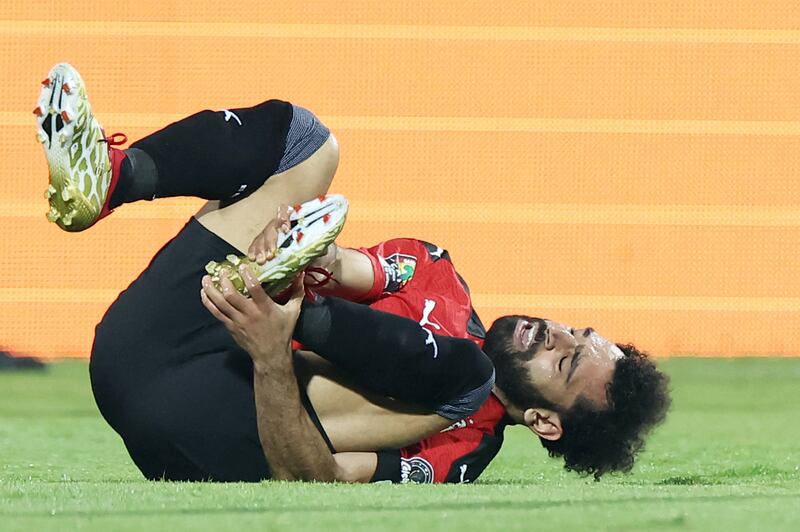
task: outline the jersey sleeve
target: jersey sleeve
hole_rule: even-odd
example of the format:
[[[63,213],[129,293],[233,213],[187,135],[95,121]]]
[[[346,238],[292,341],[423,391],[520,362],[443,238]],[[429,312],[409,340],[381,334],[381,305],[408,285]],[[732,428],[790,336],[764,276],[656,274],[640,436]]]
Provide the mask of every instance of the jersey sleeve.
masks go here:
[[[405,238],[399,238],[383,242],[370,248],[360,248],[356,250],[367,256],[372,264],[374,276],[374,282],[372,288],[357,301],[369,304],[385,294],[397,292],[403,289],[413,278],[416,272],[431,262],[430,255],[423,242],[417,240]]]
[[[372,482],[389,481],[395,483],[470,483],[476,480],[499,451],[502,439],[478,430],[461,429],[436,434],[419,443],[398,451],[383,451],[378,453],[378,465]]]

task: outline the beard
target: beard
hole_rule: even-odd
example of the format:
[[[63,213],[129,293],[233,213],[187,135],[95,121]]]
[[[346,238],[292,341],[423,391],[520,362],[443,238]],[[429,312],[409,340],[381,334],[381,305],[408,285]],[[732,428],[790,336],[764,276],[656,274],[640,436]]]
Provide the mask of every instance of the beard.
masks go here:
[[[530,372],[523,364],[533,358],[546,337],[546,325],[544,320],[525,316],[513,315],[499,318],[494,322],[486,334],[483,349],[494,365],[496,373],[496,385],[513,405],[523,410],[530,408],[542,408],[555,409],[555,405],[550,401],[544,398],[532,381]],[[521,351],[515,349],[512,342],[517,323],[521,319],[538,323],[537,332],[533,342],[528,349]]]

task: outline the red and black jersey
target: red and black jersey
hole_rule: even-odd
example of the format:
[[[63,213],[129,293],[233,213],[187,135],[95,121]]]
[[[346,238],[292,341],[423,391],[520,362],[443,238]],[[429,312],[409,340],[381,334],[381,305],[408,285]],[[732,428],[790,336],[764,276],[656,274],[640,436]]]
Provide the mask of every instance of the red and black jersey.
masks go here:
[[[372,289],[360,300],[373,308],[410,318],[434,329],[435,334],[470,339],[481,347],[486,330],[472,307],[468,287],[456,271],[447,252],[437,246],[416,239],[392,239],[373,247],[359,249],[372,261],[375,281]],[[503,430],[509,422],[504,406],[493,394],[476,413],[427,438],[416,444],[399,450],[378,452],[378,467],[372,481],[413,482],[417,483],[470,482],[476,480],[500,449],[503,439]]]

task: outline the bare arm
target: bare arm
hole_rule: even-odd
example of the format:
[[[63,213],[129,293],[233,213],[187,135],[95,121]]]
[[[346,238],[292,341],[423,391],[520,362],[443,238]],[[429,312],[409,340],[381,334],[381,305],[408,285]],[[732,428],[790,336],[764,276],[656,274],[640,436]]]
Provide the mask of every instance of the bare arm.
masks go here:
[[[254,387],[259,437],[275,478],[284,480],[368,482],[374,473],[377,462],[375,453],[352,453],[332,454],[303,406],[292,362],[291,337],[299,313],[303,295],[302,276],[292,285],[292,298],[284,305],[278,305],[267,296],[250,268],[243,268],[241,273],[252,299],[246,298],[237,292],[225,277],[222,283],[222,292],[218,291],[206,276],[203,281],[202,301],[211,313],[225,325],[239,345],[251,355],[254,365]]]
[[[291,363],[290,346],[284,346],[272,352],[265,346],[251,352],[254,362],[254,387],[259,437],[270,464],[274,479],[334,481],[342,474],[337,474],[337,465],[321,436],[311,421],[300,400],[300,394]]]
[[[269,353],[263,352],[253,355],[254,363],[257,357],[264,362],[255,367],[254,384],[259,438],[272,470],[274,479],[283,480],[369,482],[377,466],[377,455],[373,453],[348,453],[332,454],[302,404],[296,378],[292,370],[290,350],[285,349],[280,352]]]
[[[327,270],[331,275],[333,280],[313,290],[322,295],[331,295],[350,300],[358,300],[370,291],[374,283],[374,273],[371,261],[367,256],[357,250],[338,246],[334,243],[330,245],[327,253],[313,262],[311,266]],[[316,273],[309,273],[306,283],[313,287],[311,280],[319,281],[322,276]]]

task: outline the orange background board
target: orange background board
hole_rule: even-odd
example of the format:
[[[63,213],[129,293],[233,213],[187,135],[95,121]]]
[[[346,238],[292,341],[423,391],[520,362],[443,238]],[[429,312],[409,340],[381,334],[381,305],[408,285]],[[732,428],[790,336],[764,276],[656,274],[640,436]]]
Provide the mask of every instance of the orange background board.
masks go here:
[[[95,112],[110,132],[123,131],[133,140],[195,111],[250,105],[271,97],[290,100],[313,110],[335,133],[341,145],[341,164],[332,188],[351,199],[351,215],[340,242],[358,247],[396,236],[415,236],[444,246],[471,287],[475,306],[487,326],[498,315],[523,312],[594,327],[611,339],[633,342],[657,355],[760,356],[800,354],[800,185],[797,178],[800,149],[800,10],[790,1],[641,1],[483,2],[287,2],[142,1],[110,7],[97,1],[9,1],[0,15],[0,69],[4,81],[0,110],[0,269],[0,348],[46,357],[88,357],[95,325],[109,304],[202,203],[193,199],[175,199],[125,206],[85,234],[66,234],[45,221],[46,164],[34,135],[33,108],[40,82],[54,62],[68,61],[82,71]]]

